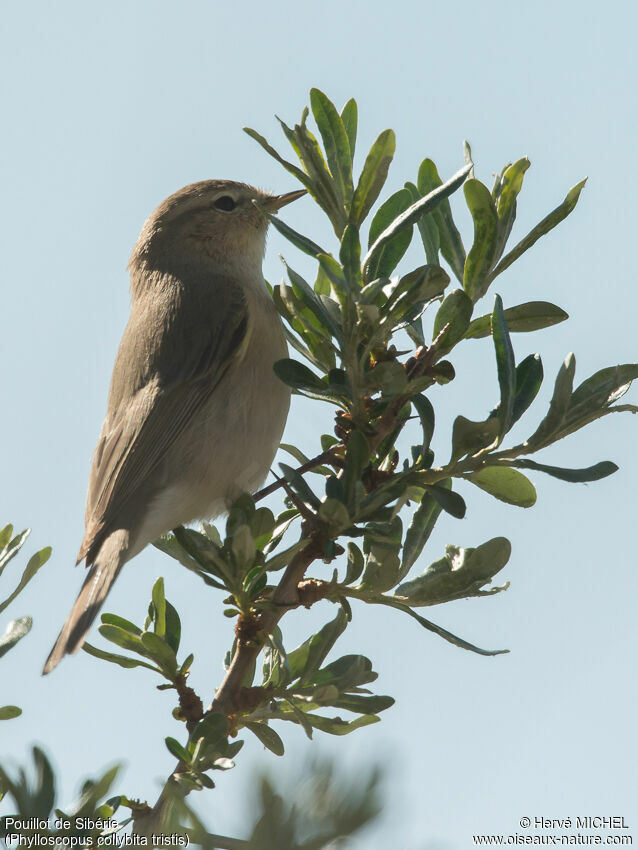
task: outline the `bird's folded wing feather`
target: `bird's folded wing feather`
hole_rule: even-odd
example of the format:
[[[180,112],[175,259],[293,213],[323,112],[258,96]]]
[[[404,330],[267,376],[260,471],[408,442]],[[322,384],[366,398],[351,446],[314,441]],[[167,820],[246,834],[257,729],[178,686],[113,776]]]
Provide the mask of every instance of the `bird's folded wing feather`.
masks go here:
[[[138,305],[139,319],[134,308],[118,352],[111,389],[108,413],[95,451],[90,477],[86,516],[86,533],[77,559],[93,560],[110,525],[133,495],[143,487],[168,450],[184,431],[214,390],[232,362],[242,355],[248,332],[248,313],[239,289],[231,285],[222,289],[222,304],[217,296],[214,312],[208,303],[195,299],[178,310],[167,310],[167,304],[159,301]]]

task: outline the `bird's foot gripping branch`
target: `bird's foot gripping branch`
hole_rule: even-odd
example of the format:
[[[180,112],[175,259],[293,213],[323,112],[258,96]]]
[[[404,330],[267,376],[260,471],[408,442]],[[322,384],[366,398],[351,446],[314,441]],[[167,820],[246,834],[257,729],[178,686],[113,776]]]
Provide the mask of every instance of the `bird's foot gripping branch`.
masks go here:
[[[540,355],[532,352],[517,362],[510,337],[553,326],[568,318],[560,307],[538,299],[506,306],[494,289],[514,262],[574,210],[585,181],[572,188],[561,203],[522,238],[510,239],[529,162],[525,157],[503,167],[490,189],[475,177],[469,146],[465,145],[465,162],[454,176],[443,181],[432,159],[423,159],[413,180],[381,198],[396,144],[393,130],[382,131],[354,174],[358,106],[350,99],[340,113],[323,93],[313,88],[309,102],[318,134],[310,129],[308,108],[294,127],[279,121],[298,163],[285,158],[256,130],[245,130],[299,182],[327,216],[336,239],[325,248],[271,214],[270,223],[292,243],[283,281],[270,290],[292,355],[275,363],[276,376],[295,393],[335,408],[335,433],[317,435],[316,453],[310,458],[294,445],[281,445],[292,460],[280,463],[280,479],[254,498],[245,494],[232,505],[223,533],[205,523],[200,531],[179,527],[155,545],[197,575],[219,598],[236,627],[223,681],[202,700],[185,684],[194,655],[179,656],[180,619],[157,581],[146,622],[139,627],[110,614],[102,615],[101,635],[128,654],[123,655],[86,645],[86,651],[124,667],[146,667],[165,680],[159,687],[175,689],[177,733],[165,742],[176,763],[156,804],[133,812],[138,832],[160,824],[166,830],[204,830],[184,801],[190,790],[213,787],[214,771],[230,768],[247,732],[277,755],[284,754],[280,720],[296,725],[310,738],[318,731],[341,735],[375,722],[394,700],[369,689],[377,676],[368,657],[356,653],[327,660],[358,604],[390,606],[454,645],[488,656],[504,650],[483,650],[422,616],[418,609],[459,599],[494,594],[508,587],[490,584],[510,559],[510,542],[502,536],[470,546],[450,545],[423,568],[422,553],[439,518],[463,518],[467,504],[456,486],[468,483],[503,502],[526,509],[536,502],[536,489],[526,472],[543,473],[568,482],[596,481],[618,468],[608,460],[577,470],[534,461],[529,457],[607,414],[638,409],[618,402],[638,375],[636,363],[606,367],[574,386],[575,358],[569,353],[557,374],[549,409],[528,426],[526,438],[512,444],[507,436],[529,411],[544,378]],[[495,370],[476,381],[484,390],[484,416],[476,422],[459,410],[449,437],[437,435],[437,458],[434,453],[435,406],[458,371],[473,368],[472,349],[483,344],[494,348]],[[287,647],[282,622],[288,611],[321,601],[333,604],[334,612],[324,627],[295,649]],[[467,205],[473,224],[471,244],[466,250],[449,201]],[[277,515],[260,504],[263,494],[281,493],[284,502]],[[412,241],[423,258],[415,267],[402,267]],[[482,306],[491,287],[491,307]]]

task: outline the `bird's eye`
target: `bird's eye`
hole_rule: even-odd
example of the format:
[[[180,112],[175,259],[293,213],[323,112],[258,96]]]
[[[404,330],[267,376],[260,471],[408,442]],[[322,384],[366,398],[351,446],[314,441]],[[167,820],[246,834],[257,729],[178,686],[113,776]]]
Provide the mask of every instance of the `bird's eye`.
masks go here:
[[[225,195],[218,198],[214,201],[213,206],[220,211],[229,212],[233,211],[236,207],[236,203],[234,199],[229,195]]]

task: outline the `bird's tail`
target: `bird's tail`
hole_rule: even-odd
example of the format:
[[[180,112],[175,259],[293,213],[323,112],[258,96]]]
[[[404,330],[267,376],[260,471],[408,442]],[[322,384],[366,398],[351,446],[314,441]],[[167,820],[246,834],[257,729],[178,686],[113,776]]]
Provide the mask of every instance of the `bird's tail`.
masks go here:
[[[43,668],[43,675],[54,669],[65,655],[77,652],[84,643],[87,633],[100,610],[123,564],[131,556],[127,551],[126,543],[120,536],[129,534],[120,530],[110,535],[101,548],[95,562],[90,569],[79,594],[51,652]]]

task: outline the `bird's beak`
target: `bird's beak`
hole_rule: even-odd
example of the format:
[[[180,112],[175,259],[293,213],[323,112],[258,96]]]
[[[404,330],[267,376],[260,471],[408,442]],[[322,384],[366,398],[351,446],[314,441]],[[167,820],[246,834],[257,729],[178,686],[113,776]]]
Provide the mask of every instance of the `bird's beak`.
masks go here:
[[[275,213],[284,206],[307,194],[307,190],[304,189],[300,190],[296,190],[285,194],[267,197],[265,200],[261,201],[261,206],[269,213]]]

